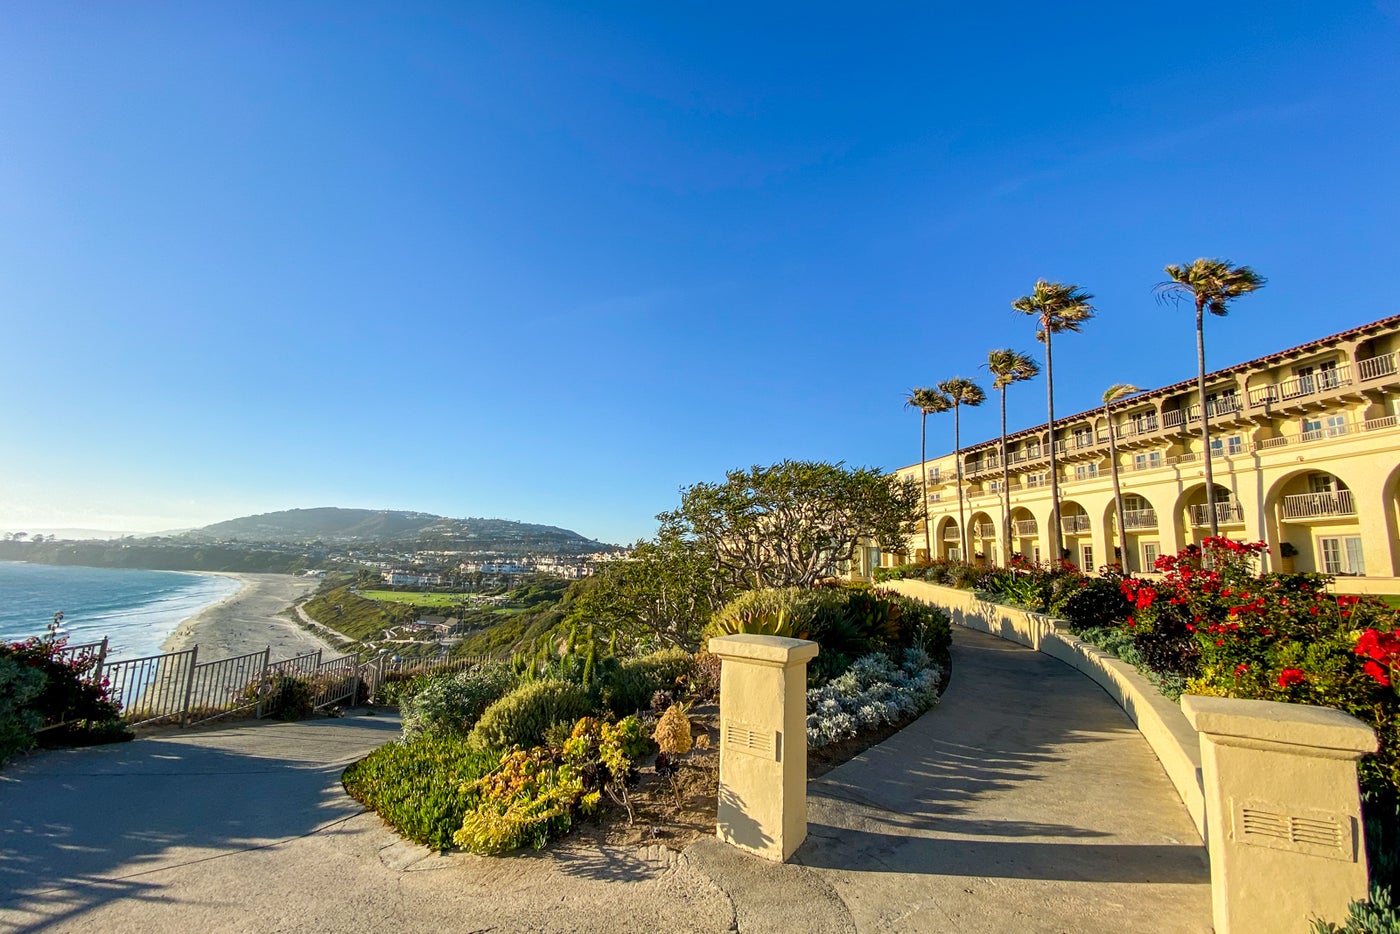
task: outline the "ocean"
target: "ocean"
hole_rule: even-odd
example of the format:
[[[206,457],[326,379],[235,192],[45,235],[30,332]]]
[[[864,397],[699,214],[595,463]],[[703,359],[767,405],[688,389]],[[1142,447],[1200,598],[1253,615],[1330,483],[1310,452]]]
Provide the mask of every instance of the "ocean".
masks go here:
[[[242,585],[236,580],[221,576],[162,571],[56,566],[0,561],[0,642],[10,642],[44,634],[55,613],[62,610],[70,644],[81,644],[109,638],[108,658],[133,658],[160,653],[160,646],[182,621],[237,592]]]

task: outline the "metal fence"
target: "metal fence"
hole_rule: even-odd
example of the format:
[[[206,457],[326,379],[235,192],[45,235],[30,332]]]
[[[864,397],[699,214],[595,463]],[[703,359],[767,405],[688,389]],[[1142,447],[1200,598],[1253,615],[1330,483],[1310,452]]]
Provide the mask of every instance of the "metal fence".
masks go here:
[[[325,660],[320,650],[273,662],[269,649],[211,661],[200,661],[198,648],[138,658],[107,660],[108,640],[98,642],[62,647],[54,656],[70,664],[92,662],[82,677],[92,683],[106,682],[108,697],[120,705],[122,718],[132,725],[163,723],[190,726],[232,716],[264,717],[273,712],[272,700],[282,679],[293,678],[310,684],[314,710],[364,700],[373,701],[381,686],[388,681],[461,671],[492,659],[483,655],[424,658],[375,657],[362,662],[355,654]],[[63,723],[46,723],[43,729],[51,729]]]

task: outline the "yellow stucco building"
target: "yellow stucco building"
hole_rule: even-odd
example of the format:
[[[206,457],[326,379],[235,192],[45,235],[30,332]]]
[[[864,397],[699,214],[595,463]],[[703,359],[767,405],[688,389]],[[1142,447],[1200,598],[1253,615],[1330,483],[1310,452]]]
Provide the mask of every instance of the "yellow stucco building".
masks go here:
[[[1267,568],[1338,574],[1341,590],[1400,594],[1400,316],[1395,316],[1207,374],[1205,404],[1211,426],[1212,460],[1220,534],[1236,539],[1263,540],[1270,546]],[[1126,501],[1127,564],[1134,570],[1150,570],[1156,557],[1200,541],[1209,531],[1199,418],[1201,401],[1194,378],[1140,394],[1112,405],[1106,418],[1103,407],[1055,420],[1055,440],[1059,474],[1063,546],[1073,561],[1089,571],[1114,560],[1119,537],[1111,476],[1110,431],[1114,432],[1119,478]],[[1053,558],[1050,530],[1049,439],[1045,424],[1008,435],[1009,482],[1003,491],[999,436],[964,448],[964,501],[970,557],[1001,561],[1003,497],[1010,497],[1010,550],[1036,560]],[[931,537],[935,558],[959,558],[961,537],[955,459],[951,454],[926,462]],[[924,555],[923,532],[910,539],[908,557]],[[919,479],[921,464],[899,469],[898,475]]]

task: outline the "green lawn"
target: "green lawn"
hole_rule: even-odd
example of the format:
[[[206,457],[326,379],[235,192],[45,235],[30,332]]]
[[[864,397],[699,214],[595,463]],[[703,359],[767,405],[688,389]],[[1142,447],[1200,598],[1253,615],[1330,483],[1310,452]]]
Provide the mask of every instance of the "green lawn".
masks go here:
[[[359,595],[367,599],[382,602],[404,604],[420,607],[439,608],[448,608],[460,605],[469,595],[456,593],[435,593],[374,590],[360,590]]]

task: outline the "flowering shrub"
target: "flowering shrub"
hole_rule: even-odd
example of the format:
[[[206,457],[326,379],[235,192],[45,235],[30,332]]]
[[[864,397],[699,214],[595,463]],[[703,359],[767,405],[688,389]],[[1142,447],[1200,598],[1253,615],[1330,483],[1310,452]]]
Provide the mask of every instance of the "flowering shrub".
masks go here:
[[[463,791],[475,799],[453,837],[454,843],[479,854],[498,854],[530,845],[537,849],[570,829],[575,813],[592,814],[605,794],[631,811],[626,788],[635,776],[631,761],[649,748],[640,721],[631,716],[613,725],[591,717],[580,718],[560,750],[541,745],[528,750],[514,749],[503,756],[495,770],[467,785]]]
[[[897,667],[884,653],[875,653],[858,658],[845,673],[822,686],[807,692],[807,731],[809,747],[818,748],[887,724],[895,724],[924,712],[936,704],[941,676],[926,651],[916,646],[904,650],[902,664]]]

